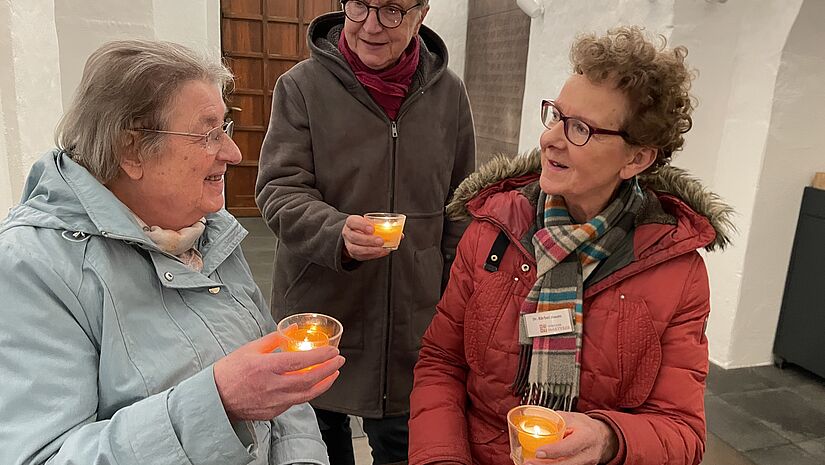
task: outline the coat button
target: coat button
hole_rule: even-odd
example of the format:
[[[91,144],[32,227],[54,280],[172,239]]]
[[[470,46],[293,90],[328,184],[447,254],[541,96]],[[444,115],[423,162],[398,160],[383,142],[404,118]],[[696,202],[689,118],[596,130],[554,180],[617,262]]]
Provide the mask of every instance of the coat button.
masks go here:
[[[527,264],[522,264],[521,266],[521,270],[526,273],[527,272],[529,272],[530,268],[531,267]]]
[[[494,254],[490,256],[490,260],[494,262],[497,261],[498,261],[498,256]]]
[[[208,292],[214,295],[214,294],[218,294],[220,292],[220,288],[218,287],[213,287],[208,289]]]
[[[165,272],[164,274],[164,278],[168,281],[172,281],[174,278],[173,274],[170,272]]]

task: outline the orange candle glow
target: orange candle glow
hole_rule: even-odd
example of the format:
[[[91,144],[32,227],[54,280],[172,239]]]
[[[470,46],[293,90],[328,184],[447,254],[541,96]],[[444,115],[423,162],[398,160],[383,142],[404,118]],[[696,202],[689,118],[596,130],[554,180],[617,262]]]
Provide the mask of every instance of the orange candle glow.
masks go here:
[[[518,432],[518,440],[522,447],[522,451],[523,459],[530,459],[535,458],[536,452],[539,447],[548,444],[553,443],[561,439],[563,431],[561,431],[558,425],[549,419],[537,416],[525,415],[516,421]]]
[[[312,349],[329,345],[329,338],[327,334],[315,325],[307,327],[296,326],[285,333],[288,339],[287,351],[291,352],[312,350]]]

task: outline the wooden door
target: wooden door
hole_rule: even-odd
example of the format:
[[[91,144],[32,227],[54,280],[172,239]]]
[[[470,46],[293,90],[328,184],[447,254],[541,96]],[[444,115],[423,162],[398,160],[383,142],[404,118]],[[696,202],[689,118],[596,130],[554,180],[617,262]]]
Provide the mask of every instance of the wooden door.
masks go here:
[[[238,166],[229,166],[226,175],[226,206],[229,212],[237,216],[260,216],[254,198],[254,188],[257,175],[259,154],[270,116],[272,91],[278,77],[298,62],[310,56],[306,44],[306,30],[310,21],[318,15],[339,9],[341,5],[335,0],[221,0],[221,41],[222,53],[235,76],[235,91],[229,96],[230,118],[235,121],[234,138],[244,158]]]

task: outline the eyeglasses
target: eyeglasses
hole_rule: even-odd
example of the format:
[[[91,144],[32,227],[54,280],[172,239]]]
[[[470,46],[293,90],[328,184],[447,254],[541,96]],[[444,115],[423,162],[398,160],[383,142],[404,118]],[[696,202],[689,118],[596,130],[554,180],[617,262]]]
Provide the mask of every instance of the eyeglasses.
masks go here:
[[[362,23],[366,21],[369,15],[370,10],[376,10],[378,22],[385,28],[392,29],[398,27],[402,22],[404,17],[409,11],[422,5],[419,3],[405,10],[398,6],[392,4],[379,7],[371,6],[364,2],[359,0],[343,0],[342,4],[345,15],[350,20],[357,23]]]
[[[617,131],[594,127],[577,118],[565,116],[558,108],[553,100],[542,100],[541,118],[543,124],[546,128],[551,129],[560,121],[564,121],[564,134],[568,141],[574,145],[579,146],[585,146],[593,134],[617,135],[622,137],[625,141],[629,143],[629,134],[624,131]]]
[[[204,134],[169,131],[153,129],[137,128],[136,131],[185,136],[204,139],[204,148],[209,155],[216,155],[220,150],[225,140],[232,137],[234,129],[234,121],[230,120],[217,127],[211,129]]]

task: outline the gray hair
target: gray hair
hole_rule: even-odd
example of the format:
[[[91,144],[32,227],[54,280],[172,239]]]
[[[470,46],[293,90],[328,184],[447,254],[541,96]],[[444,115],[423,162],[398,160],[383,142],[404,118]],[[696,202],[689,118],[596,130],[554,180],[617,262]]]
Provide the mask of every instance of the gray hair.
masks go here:
[[[126,40],[106,43],[95,51],[86,62],[81,81],[71,103],[57,127],[55,137],[57,145],[104,184],[117,177],[123,149],[130,141],[126,131],[139,128],[164,129],[167,123],[169,108],[182,85],[189,81],[198,80],[214,83],[225,91],[233,82],[232,72],[218,60],[207,58],[182,45],[164,41]],[[141,132],[135,135],[136,149],[143,157],[158,153],[164,140],[163,134]]]

